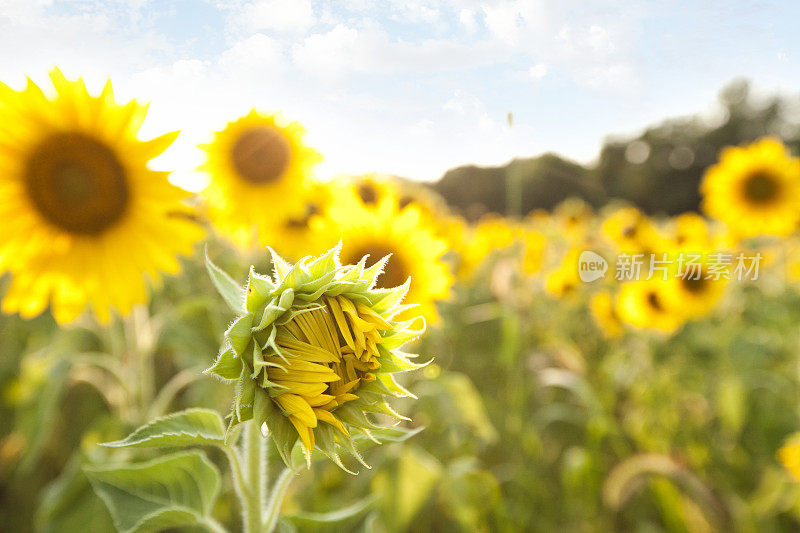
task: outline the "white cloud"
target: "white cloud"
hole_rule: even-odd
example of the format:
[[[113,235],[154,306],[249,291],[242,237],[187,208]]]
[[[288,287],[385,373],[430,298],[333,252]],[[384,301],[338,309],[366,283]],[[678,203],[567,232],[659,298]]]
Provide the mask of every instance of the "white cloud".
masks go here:
[[[544,78],[548,72],[548,68],[546,64],[541,63],[537,63],[528,70],[528,74],[533,80],[538,81]]]
[[[222,53],[219,60],[221,66],[232,76],[249,78],[267,73],[275,73],[286,68],[286,63],[283,48],[278,41],[262,33],[257,33],[247,38],[238,42],[230,48]]]
[[[381,29],[359,29],[340,24],[327,32],[313,34],[300,43],[293,46],[292,53],[296,66],[312,74],[343,77],[351,72],[388,73],[423,72],[467,69],[489,64],[497,60],[500,49],[491,43],[464,44],[447,39],[430,39],[414,42],[393,39]]]
[[[243,5],[234,11],[233,20],[244,28],[251,31],[270,30],[281,33],[302,33],[309,29],[315,22],[314,12],[310,0],[256,0]]]
[[[473,33],[478,30],[478,23],[476,17],[476,11],[469,9],[461,9],[459,13],[459,22],[468,32]]]

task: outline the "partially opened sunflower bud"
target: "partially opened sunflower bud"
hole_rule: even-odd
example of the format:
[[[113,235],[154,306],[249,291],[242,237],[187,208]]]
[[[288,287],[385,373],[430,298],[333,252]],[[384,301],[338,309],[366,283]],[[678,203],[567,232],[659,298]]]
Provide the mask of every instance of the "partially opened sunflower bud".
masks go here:
[[[357,265],[340,265],[337,246],[317,259],[306,258],[291,266],[271,250],[275,274],[273,280],[251,270],[243,296],[228,277],[208,260],[209,271],[219,290],[239,315],[228,329],[218,358],[206,372],[235,383],[236,389],[228,434],[241,422],[253,419],[262,431],[268,430],[285,462],[289,463],[292,449],[299,438],[307,454],[317,448],[340,465],[337,448],[342,447],[363,463],[352,440],[355,431],[371,438],[370,430],[377,427],[367,413],[377,413],[404,420],[386,404],[385,397],[413,396],[393,379],[393,374],[422,367],[408,360],[413,356],[399,352],[401,346],[424,331],[423,318],[396,323],[392,318],[412,306],[400,305],[411,280],[396,288],[374,288],[388,256],[367,269],[365,256]]]

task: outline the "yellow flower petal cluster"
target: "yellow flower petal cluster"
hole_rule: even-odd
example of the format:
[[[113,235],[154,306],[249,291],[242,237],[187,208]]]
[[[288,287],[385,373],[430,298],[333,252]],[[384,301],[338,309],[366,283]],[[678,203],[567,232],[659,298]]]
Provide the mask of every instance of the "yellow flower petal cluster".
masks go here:
[[[110,81],[96,97],[89,94],[82,80],[69,81],[56,68],[50,76],[55,91],[52,98],[30,80],[24,90],[16,91],[0,83],[0,219],[0,271],[10,271],[13,278],[2,303],[3,312],[17,312],[24,317],[33,317],[49,306],[57,322],[71,322],[90,304],[99,321],[107,321],[113,308],[122,313],[147,300],[146,276],[155,282],[162,272],[179,272],[178,254],[192,254],[193,244],[204,236],[184,202],[188,193],[168,183],[168,173],[149,170],[148,162],[168,148],[178,133],[167,134],[149,141],[140,141],[137,134],[146,114],[146,107],[136,102],[116,104]]]

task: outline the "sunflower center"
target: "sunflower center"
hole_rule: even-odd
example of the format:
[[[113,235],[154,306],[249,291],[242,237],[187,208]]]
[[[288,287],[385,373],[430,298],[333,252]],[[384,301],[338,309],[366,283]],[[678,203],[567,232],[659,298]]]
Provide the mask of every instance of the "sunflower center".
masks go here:
[[[129,193],[125,170],[118,158],[110,148],[93,138],[81,133],[55,133],[41,142],[28,159],[25,174],[25,181],[28,195],[35,207],[43,217],[56,226],[68,232],[87,235],[98,235],[120,219],[129,203]]]
[[[681,283],[685,290],[693,294],[699,294],[703,292],[707,286],[707,280],[701,277],[697,279],[694,279],[689,277],[685,277],[681,279]]]
[[[622,231],[622,235],[626,238],[633,238],[636,236],[637,232],[637,227],[634,225],[629,225],[624,227]]]
[[[773,176],[768,173],[763,171],[759,171],[748,177],[744,182],[743,188],[744,196],[753,203],[758,204],[766,204],[771,202],[777,195],[779,191],[779,186],[778,182]]]
[[[295,218],[291,218],[286,221],[286,227],[292,229],[307,229],[309,226],[310,220],[316,215],[320,213],[320,208],[315,202],[311,202],[306,205],[306,211],[302,217]]]
[[[396,252],[390,248],[378,245],[379,246],[370,246],[359,249],[354,253],[349,256],[345,264],[357,264],[364,256],[368,255],[366,263],[366,268],[370,267],[387,255],[392,254],[392,255],[384,267],[383,274],[378,278],[377,285],[380,288],[390,288],[397,287],[403,284],[409,276],[408,270]]]
[[[268,127],[255,127],[244,132],[233,145],[232,152],[232,161],[237,172],[244,180],[253,184],[260,185],[278,181],[284,173],[289,165],[291,154],[290,146],[284,137],[277,131]]]
[[[362,202],[366,205],[373,205],[377,203],[378,197],[378,193],[377,189],[373,183],[367,182],[363,182],[358,185],[357,190],[358,195]]]
[[[646,297],[649,306],[657,311],[663,311],[663,306],[661,300],[658,294],[653,291],[649,291]]]

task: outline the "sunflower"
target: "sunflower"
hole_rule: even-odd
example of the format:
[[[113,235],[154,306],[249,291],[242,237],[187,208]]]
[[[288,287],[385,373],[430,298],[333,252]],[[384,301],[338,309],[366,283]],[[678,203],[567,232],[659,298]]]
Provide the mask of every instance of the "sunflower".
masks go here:
[[[795,230],[800,220],[800,160],[790,157],[780,140],[773,138],[764,138],[745,147],[728,147],[722,150],[718,163],[707,170],[700,187],[703,198],[702,206],[705,213],[726,223],[732,231],[744,238],[760,234],[787,235]]]
[[[800,481],[800,435],[794,435],[787,440],[787,442],[777,451],[777,456],[779,461],[792,476],[795,481]]]
[[[458,276],[463,279],[470,279],[484,260],[494,252],[508,248],[513,245],[520,229],[511,223],[506,218],[496,215],[485,215],[478,222],[471,232],[467,233],[459,248],[455,248],[459,256],[458,271]]]
[[[520,239],[522,243],[521,256],[521,269],[523,273],[531,275],[537,273],[541,270],[544,257],[547,240],[543,233],[534,229],[526,228],[521,234]]]
[[[618,294],[617,301],[617,312],[621,320],[639,328],[650,328],[668,332],[675,331],[684,321],[684,317],[680,310],[674,307],[671,295],[675,293],[669,291],[669,281],[663,281],[657,277],[647,281],[632,281],[623,284]]]
[[[265,245],[274,241],[274,231],[277,225],[291,217],[303,217],[306,209],[312,167],[321,160],[320,154],[303,144],[304,128],[296,122],[286,123],[280,115],[260,113],[254,109],[247,115],[229,123],[223,130],[216,133],[212,142],[201,146],[206,152],[206,162],[201,167],[210,177],[209,184],[203,193],[209,217],[215,226],[240,246],[252,246],[256,240]]]
[[[420,306],[413,311],[431,322],[438,322],[438,316],[434,302],[448,298],[453,280],[448,266],[442,259],[448,245],[424,225],[422,216],[416,208],[410,207],[400,212],[386,204],[380,209],[358,208],[348,204],[337,204],[331,208],[329,217],[324,220],[318,218],[315,229],[333,242],[342,240],[341,258],[343,263],[353,263],[368,255],[367,267],[385,256],[392,254],[386,265],[380,286],[385,287],[401,285],[410,277],[414,280],[407,297],[407,302]]]
[[[49,306],[57,322],[71,322],[90,303],[99,321],[108,321],[111,307],[123,313],[148,299],[144,273],[155,281],[161,272],[176,273],[180,267],[176,254],[192,254],[194,243],[203,237],[203,230],[190,219],[190,210],[182,203],[189,194],[167,182],[168,173],[149,170],[148,161],[163,152],[178,135],[173,132],[146,142],[136,139],[147,109],[133,100],[125,105],[115,104],[110,81],[98,97],[89,94],[82,80],[68,81],[57,68],[49,74],[56,93],[50,99],[31,80],[23,91],[16,91],[0,83],[0,218],[0,271],[11,271],[13,278],[3,301],[3,311],[31,318]]]
[[[252,269],[244,293],[209,260],[209,270],[217,286],[228,286],[229,302],[238,315],[226,333],[218,358],[206,372],[236,383],[236,393],[226,440],[232,436],[231,430],[241,423],[252,419],[260,429],[265,423],[285,462],[291,463],[291,452],[296,442],[301,441],[307,454],[317,448],[343,468],[337,449],[342,448],[363,462],[352,441],[354,429],[366,435],[375,426],[366,413],[377,413],[408,420],[393,411],[385,402],[386,397],[413,396],[394,380],[393,374],[422,367],[409,361],[410,356],[399,351],[403,344],[422,333],[419,317],[401,323],[395,318],[403,308],[400,303],[408,289],[408,281],[397,287],[377,288],[376,283],[389,257],[379,260],[368,268],[365,257],[350,265],[340,263],[338,246],[314,260],[307,258],[292,266],[273,252],[274,280],[259,274]],[[391,268],[384,273],[390,278]]]
[[[607,217],[601,226],[602,233],[624,253],[634,254],[639,253],[648,254],[659,250],[660,237],[656,229],[647,216],[634,207],[626,207],[617,210]]]
[[[580,242],[585,239],[587,231],[594,217],[593,211],[590,205],[583,200],[578,198],[570,198],[557,205],[553,211],[552,220],[556,222],[561,235],[566,236],[569,241],[573,243]]]
[[[580,285],[579,268],[579,258],[581,250],[577,248],[571,248],[567,253],[559,267],[549,273],[545,283],[545,290],[551,295],[558,298],[571,296],[576,292]]]
[[[270,244],[280,253],[296,261],[305,255],[318,255],[329,248],[331,239],[326,235],[314,229],[318,227],[332,227],[331,223],[325,221],[329,216],[330,209],[335,204],[337,195],[341,189],[330,184],[316,183],[312,185],[305,204],[304,211],[299,215],[289,217],[277,224],[273,231],[274,239]]]
[[[595,321],[605,337],[610,339],[620,337],[623,333],[623,324],[617,312],[613,298],[608,292],[599,292],[592,297],[590,304],[592,315]]]
[[[687,319],[695,318],[709,313],[717,304],[721,298],[728,281],[722,271],[729,273],[729,265],[723,264],[713,265],[707,260],[695,263],[695,268],[686,267],[683,272],[669,277],[665,285],[665,293],[666,304]],[[723,270],[718,274],[712,273],[715,266]]]

